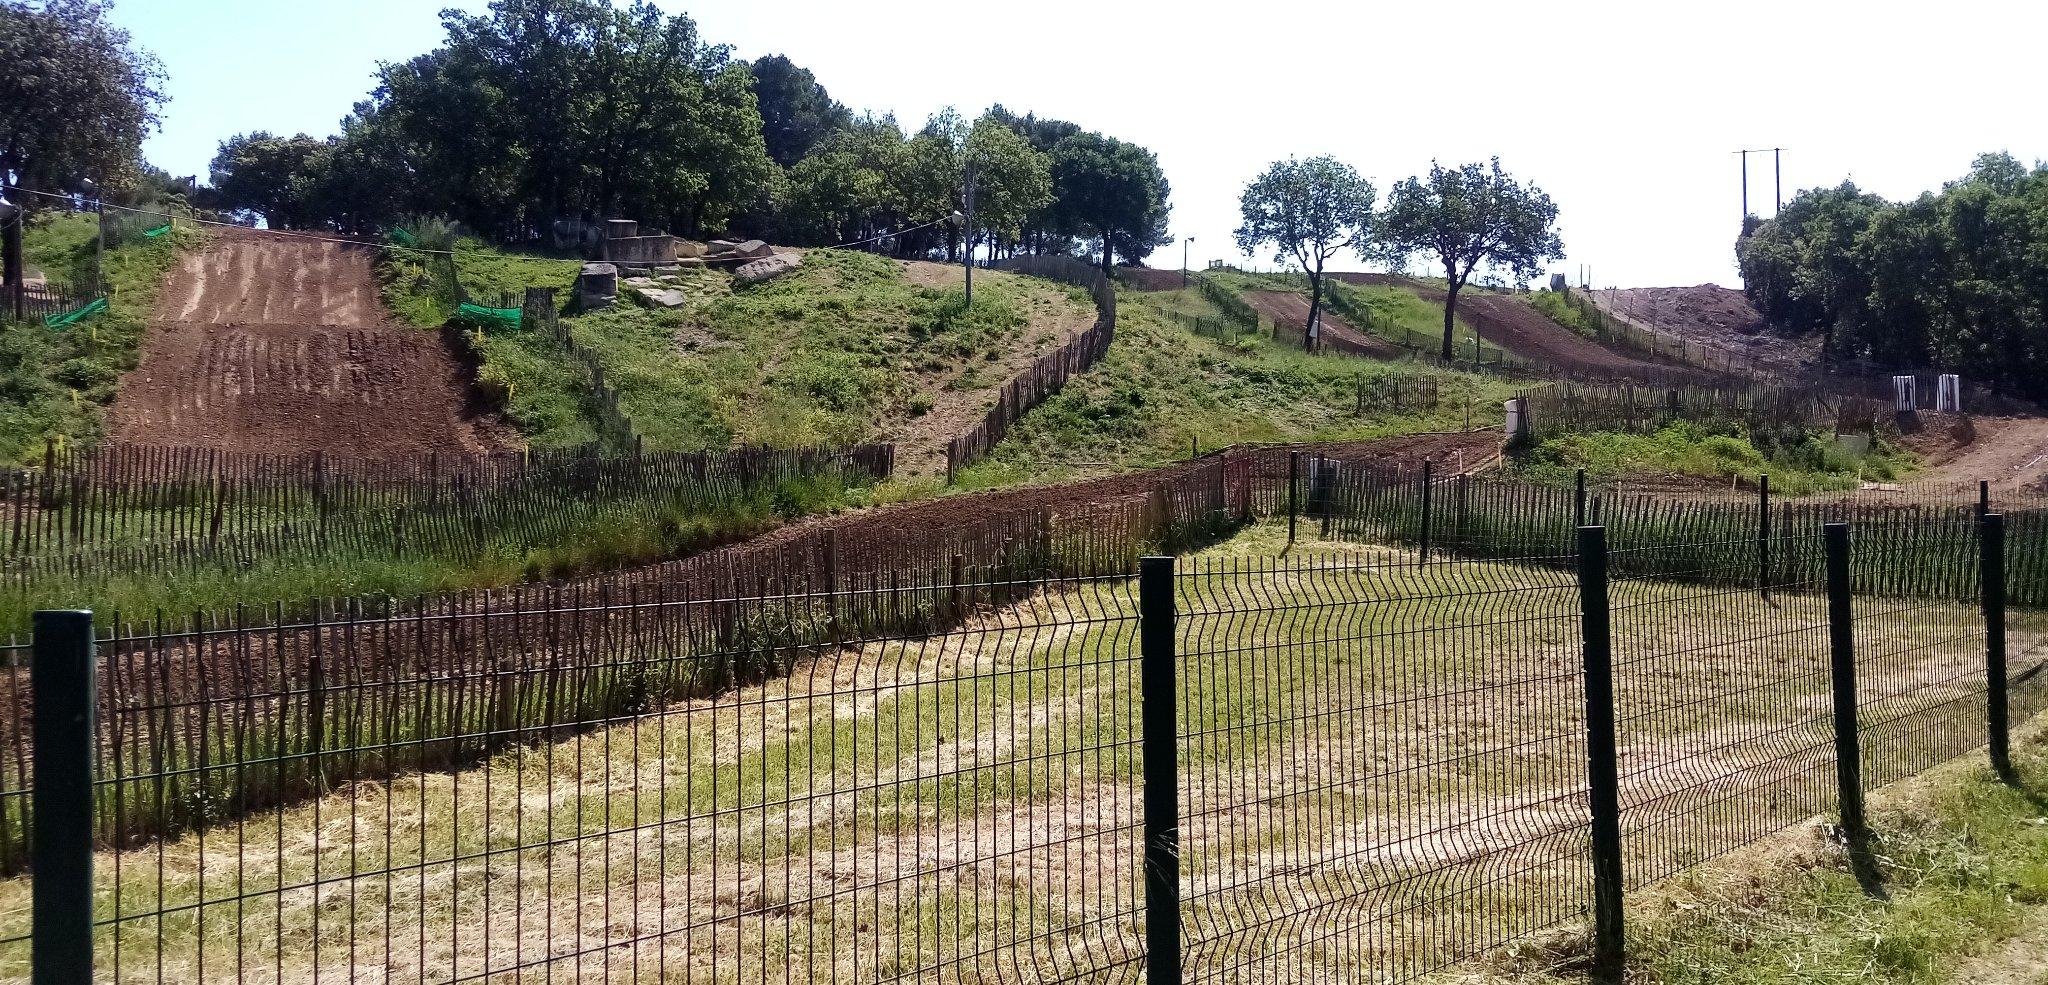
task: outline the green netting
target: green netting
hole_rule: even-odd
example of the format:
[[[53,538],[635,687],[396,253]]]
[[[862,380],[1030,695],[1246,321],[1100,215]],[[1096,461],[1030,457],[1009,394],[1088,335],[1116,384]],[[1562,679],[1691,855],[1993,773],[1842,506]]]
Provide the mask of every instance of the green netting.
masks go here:
[[[458,304],[457,319],[488,324],[493,322],[507,328],[517,328],[521,325],[523,311],[519,308],[501,308],[487,307],[466,302]]]
[[[94,314],[104,313],[108,307],[107,300],[103,296],[71,311],[49,315],[44,318],[46,328],[55,329],[72,325]]]
[[[144,231],[143,235],[152,238],[161,236],[171,231],[173,225],[168,222],[160,226],[150,229]]]
[[[414,236],[406,230],[402,228],[395,228],[391,231],[390,238],[394,242],[404,246],[411,246],[415,244],[416,240]]]

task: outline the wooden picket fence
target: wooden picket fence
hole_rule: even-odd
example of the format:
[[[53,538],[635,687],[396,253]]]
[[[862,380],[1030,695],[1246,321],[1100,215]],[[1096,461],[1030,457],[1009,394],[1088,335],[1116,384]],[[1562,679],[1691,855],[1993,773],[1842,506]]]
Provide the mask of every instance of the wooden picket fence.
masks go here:
[[[1092,326],[1058,349],[1043,356],[1007,382],[982,421],[949,441],[947,448],[947,478],[950,485],[959,469],[979,460],[1000,443],[1016,420],[1064,387],[1070,378],[1086,371],[1106,356],[1114,338],[1116,323],[1116,299],[1113,284],[1096,268],[1068,257],[1025,255],[997,262],[993,268],[1056,280],[1089,289],[1098,311]]]

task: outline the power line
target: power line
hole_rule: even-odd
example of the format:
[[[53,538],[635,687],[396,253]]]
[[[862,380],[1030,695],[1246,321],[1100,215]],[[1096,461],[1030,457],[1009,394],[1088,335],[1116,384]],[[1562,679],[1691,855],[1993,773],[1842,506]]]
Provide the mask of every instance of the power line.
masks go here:
[[[366,243],[362,240],[284,230],[262,229],[233,223],[117,205],[109,203],[104,207],[119,211],[239,230],[306,241],[361,246],[365,245],[382,246],[387,244]],[[526,256],[519,254],[478,251],[442,250],[408,246],[393,247],[424,254],[522,260],[537,262],[565,262],[556,258]],[[859,240],[821,247],[809,247],[805,249],[841,249],[865,245],[939,225],[953,220],[953,213],[921,224]],[[73,202],[78,196],[18,187],[13,191]],[[742,256],[697,258],[705,262],[743,262],[758,258]]]

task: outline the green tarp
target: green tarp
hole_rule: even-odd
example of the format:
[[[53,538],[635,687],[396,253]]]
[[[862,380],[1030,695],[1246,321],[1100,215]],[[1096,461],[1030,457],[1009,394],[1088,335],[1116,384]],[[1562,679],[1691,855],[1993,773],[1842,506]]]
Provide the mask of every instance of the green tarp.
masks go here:
[[[173,225],[168,222],[160,226],[150,229],[144,231],[144,236],[153,238],[161,236],[171,231]]]
[[[69,312],[47,315],[44,320],[47,329],[55,329],[72,325],[94,314],[104,313],[108,307],[107,299],[102,297]]]
[[[458,304],[457,320],[486,324],[495,323],[507,328],[518,328],[522,321],[522,308],[498,308],[482,306],[466,302]]]
[[[404,246],[413,246],[416,242],[415,237],[406,230],[402,228],[394,228],[390,235],[390,239],[394,242]]]

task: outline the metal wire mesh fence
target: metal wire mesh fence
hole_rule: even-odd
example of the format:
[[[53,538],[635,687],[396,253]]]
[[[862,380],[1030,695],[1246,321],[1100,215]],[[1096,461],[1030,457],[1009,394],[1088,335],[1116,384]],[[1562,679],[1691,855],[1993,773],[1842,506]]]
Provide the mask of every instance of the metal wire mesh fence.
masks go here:
[[[1410,979],[1534,932],[1594,917],[1602,947],[1619,941],[1621,894],[1834,807],[1848,821],[1862,791],[1999,739],[2004,705],[2023,715],[2043,707],[2048,620],[1981,589],[2005,525],[1999,515],[1847,536],[1808,524],[1758,537],[1635,545],[1590,527],[1568,553],[1480,558],[1365,547],[1341,561],[1147,560],[1143,572],[1065,575],[1027,562],[711,598],[605,592],[437,610],[348,611],[311,623],[169,631],[108,626],[96,661],[82,636],[38,634],[32,670],[5,678],[22,784],[0,816],[26,870],[0,881],[0,980],[57,981],[903,981],[1386,981]]]

